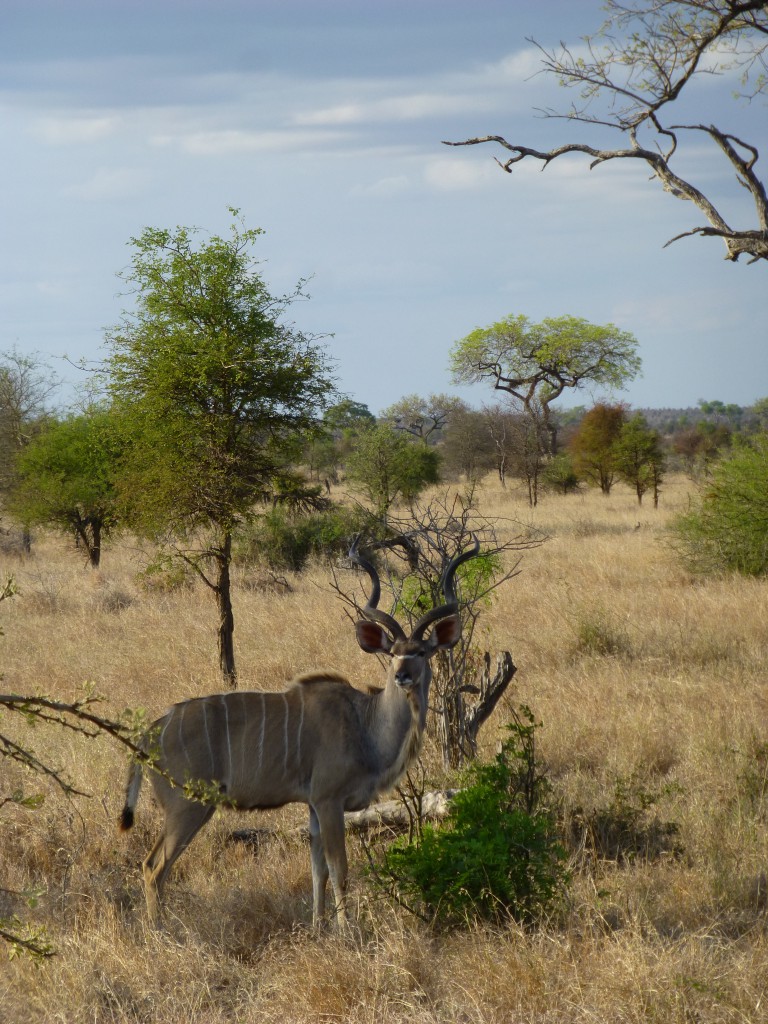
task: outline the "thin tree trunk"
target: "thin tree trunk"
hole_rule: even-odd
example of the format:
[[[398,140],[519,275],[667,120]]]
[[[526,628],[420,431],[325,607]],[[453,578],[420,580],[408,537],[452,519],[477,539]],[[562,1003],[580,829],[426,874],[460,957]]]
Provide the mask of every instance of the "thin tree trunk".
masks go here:
[[[95,569],[99,567],[100,563],[102,526],[100,520],[93,520],[91,523],[91,536],[88,548],[89,559],[91,568]]]
[[[100,563],[101,543],[101,522],[78,517],[75,523],[75,532],[76,542],[82,542],[88,555],[89,564],[92,569],[98,568]]]
[[[218,646],[221,672],[227,686],[231,689],[237,689],[237,676],[235,667],[234,644],[234,618],[231,599],[231,586],[230,573],[232,535],[228,530],[224,535],[221,546],[216,553],[218,576],[215,589],[219,614]]]

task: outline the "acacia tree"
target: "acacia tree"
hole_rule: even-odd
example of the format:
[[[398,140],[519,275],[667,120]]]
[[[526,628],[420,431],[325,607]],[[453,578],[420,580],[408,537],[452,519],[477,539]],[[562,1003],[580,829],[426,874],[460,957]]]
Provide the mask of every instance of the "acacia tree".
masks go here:
[[[439,478],[439,455],[436,449],[422,442],[409,439],[407,435],[385,423],[377,425],[361,432],[347,461],[347,470],[349,478],[356,483],[372,504],[376,515],[384,523],[392,506],[398,498],[411,502],[427,485],[436,483]]]
[[[24,523],[53,525],[66,533],[75,535],[86,551],[92,569],[100,565],[102,537],[116,526],[118,519],[115,494],[114,477],[118,457],[111,413],[104,407],[93,407],[83,413],[47,422],[18,455],[16,482],[9,501],[10,510]]]
[[[577,474],[587,479],[589,483],[600,487],[603,494],[609,496],[617,468],[614,447],[626,418],[626,409],[622,404],[612,405],[604,403],[598,403],[585,414],[569,443],[569,450],[573,458],[574,468]]]
[[[312,428],[317,411],[334,397],[325,354],[317,340],[283,321],[289,304],[303,295],[301,282],[288,296],[274,297],[258,271],[252,251],[261,230],[245,228],[234,209],[233,219],[229,237],[213,235],[197,244],[197,229],[148,229],[131,241],[135,251],[131,267],[122,276],[135,288],[136,305],[107,336],[111,351],[104,368],[106,386],[125,424],[120,482],[121,508],[134,527],[155,538],[173,538],[175,552],[191,564],[216,597],[219,619],[218,635],[220,668],[228,685],[236,686],[230,577],[233,530],[253,514],[254,504],[276,490],[299,434]]]
[[[338,483],[339,469],[345,465],[346,459],[353,448],[360,433],[376,424],[376,419],[364,403],[360,403],[348,398],[343,399],[326,409],[317,432],[310,438],[305,451],[305,458],[312,472],[326,474],[326,486],[330,490],[330,482]]]
[[[620,389],[639,372],[641,361],[636,352],[637,342],[632,334],[613,325],[594,325],[581,318],[566,316],[545,319],[539,324],[531,323],[526,316],[511,314],[486,328],[478,328],[455,344],[451,353],[451,367],[456,383],[490,382],[496,390],[505,391],[518,400],[534,426],[542,425],[535,435],[548,438],[545,454],[554,455],[557,450],[557,424],[550,405],[568,389],[577,389],[590,383]]]
[[[551,51],[541,47],[543,71],[555,76],[561,85],[578,90],[580,95],[567,112],[544,111],[548,115],[616,131],[625,137],[628,144],[611,149],[586,143],[568,143],[543,152],[492,134],[446,145],[474,145],[494,141],[513,155],[498,164],[510,174],[515,165],[528,158],[540,161],[544,168],[566,154],[581,153],[591,157],[590,169],[610,161],[628,159],[643,161],[664,189],[678,199],[692,201],[708,223],[677,235],[666,244],[688,235],[713,236],[724,240],[727,260],[736,261],[744,254],[750,262],[768,259],[768,197],[765,184],[756,171],[758,147],[711,123],[711,115],[703,113],[701,123],[674,124],[674,105],[684,91],[689,99],[691,81],[702,75],[720,75],[726,87],[733,93],[733,79],[726,72],[740,72],[743,94],[750,99],[767,92],[768,8],[764,0],[606,0],[607,18],[598,33],[583,38],[584,47],[572,50],[563,44]],[[692,136],[696,145],[702,137],[727,160],[735,180],[748,193],[754,212],[753,226],[737,230],[703,190],[710,170],[697,155],[694,166],[702,169],[699,185],[682,177],[676,168],[686,157],[685,142]]]
[[[655,508],[658,507],[659,494],[665,467],[665,459],[660,434],[648,426],[642,413],[637,413],[622,425],[613,447],[614,464],[619,475],[629,486],[634,488],[640,505],[647,490],[652,490]]]

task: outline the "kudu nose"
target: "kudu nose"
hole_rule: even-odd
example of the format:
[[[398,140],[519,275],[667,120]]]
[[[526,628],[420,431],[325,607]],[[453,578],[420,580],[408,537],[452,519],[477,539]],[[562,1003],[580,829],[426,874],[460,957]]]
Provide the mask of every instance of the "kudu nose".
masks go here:
[[[407,687],[413,684],[413,679],[409,671],[405,670],[400,670],[395,673],[395,681],[399,687]]]

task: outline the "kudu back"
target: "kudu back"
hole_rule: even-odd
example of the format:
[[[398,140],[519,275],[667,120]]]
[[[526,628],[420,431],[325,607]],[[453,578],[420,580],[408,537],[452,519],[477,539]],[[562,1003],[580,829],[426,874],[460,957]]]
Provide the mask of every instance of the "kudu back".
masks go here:
[[[155,797],[164,815],[163,830],[142,865],[149,918],[157,925],[160,921],[162,888],[170,868],[220,804],[239,810],[276,808],[294,801],[308,804],[313,893],[313,922],[318,925],[324,917],[328,876],[334,893],[334,915],[341,927],[346,919],[347,865],[344,812],[362,809],[397,783],[419,751],[426,720],[433,654],[454,646],[461,634],[454,580],[457,567],[480,550],[476,540],[474,546],[454,558],[445,570],[442,587],[445,602],[419,619],[409,637],[393,617],[377,609],[381,586],[374,566],[352,549],[349,556],[370,575],[370,595],[355,626],[358,642],[364,651],[389,657],[386,685],[380,690],[363,693],[336,672],[317,672],[299,676],[282,692],[235,691],[192,699],[177,704],[151,726],[142,742]],[[132,826],[143,773],[141,760],[131,768],[120,825],[123,831]]]

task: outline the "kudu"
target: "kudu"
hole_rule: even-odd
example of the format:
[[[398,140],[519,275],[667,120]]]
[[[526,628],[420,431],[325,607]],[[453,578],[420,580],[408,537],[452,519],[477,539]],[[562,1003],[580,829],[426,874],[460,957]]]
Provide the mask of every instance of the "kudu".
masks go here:
[[[337,924],[343,929],[346,919],[347,865],[344,812],[363,809],[401,778],[420,749],[426,719],[432,655],[457,643],[461,629],[453,578],[459,565],[479,552],[477,540],[473,547],[454,557],[444,572],[442,587],[445,603],[421,616],[408,637],[395,618],[377,609],[381,587],[376,569],[352,547],[350,557],[370,575],[370,595],[356,625],[357,640],[363,651],[389,656],[386,686],[363,693],[335,672],[314,672],[297,677],[284,692],[241,691],[190,699],[175,705],[149,728],[143,742],[155,795],[165,817],[162,832],[142,865],[149,918],[159,924],[161,888],[171,867],[220,804],[241,810],[276,808],[291,802],[308,803],[313,895],[313,922],[318,925],[324,917],[327,882],[330,874]],[[138,759],[131,768],[120,825],[124,831],[132,826],[142,778],[142,763]]]

